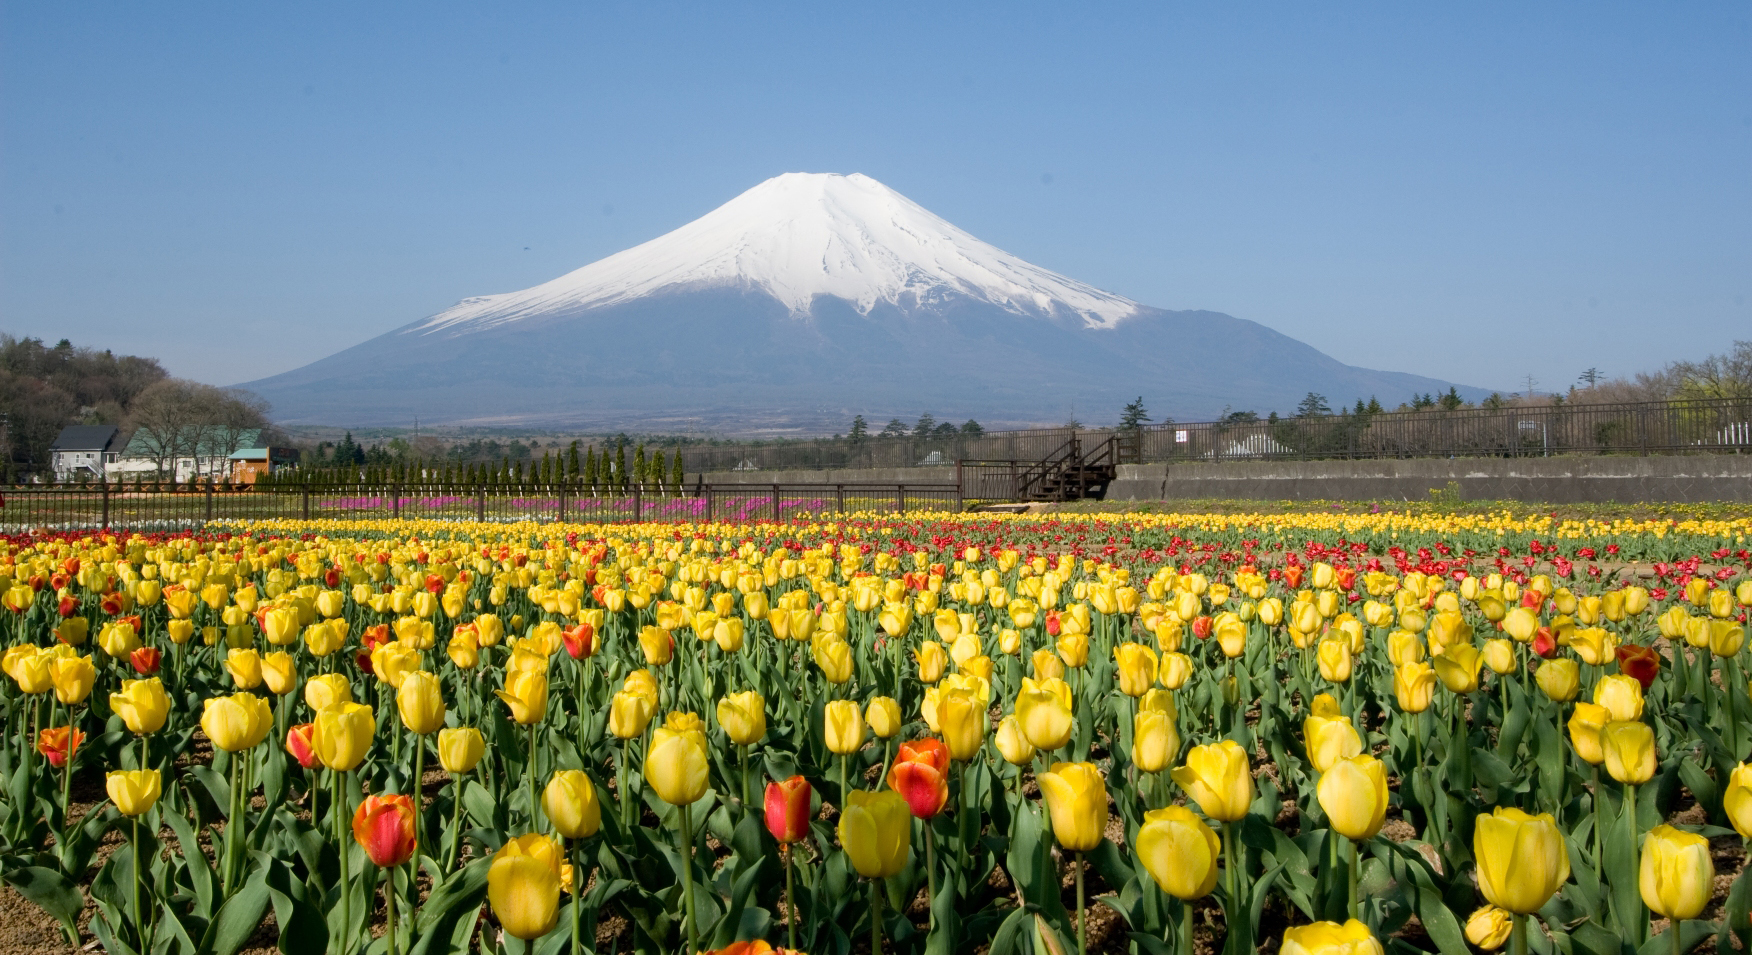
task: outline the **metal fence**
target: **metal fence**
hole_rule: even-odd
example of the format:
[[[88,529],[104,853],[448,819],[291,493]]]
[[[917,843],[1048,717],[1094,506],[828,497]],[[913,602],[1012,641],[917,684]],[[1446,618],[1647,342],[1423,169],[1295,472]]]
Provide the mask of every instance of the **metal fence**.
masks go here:
[[[682,449],[688,474],[705,471],[912,467],[968,460],[1041,461],[1074,436],[1091,446],[1112,436],[1119,437],[1122,463],[1276,459],[1391,458],[1581,454],[1752,453],[1752,399],[1709,399],[1607,404],[1558,403],[1549,399],[1490,407],[1331,415],[1299,418],[1153,424],[1131,432],[1115,428],[1051,428],[936,437],[868,438],[856,446],[843,439]]]
[[[0,489],[0,532],[104,528],[150,531],[194,529],[214,520],[319,519],[363,520],[410,519],[499,522],[538,521],[606,522],[783,520],[805,515],[867,511],[904,514],[909,511],[962,508],[962,498],[956,484],[694,484],[678,493],[671,487],[637,485],[605,492],[571,484],[477,485],[280,485],[269,487],[182,484],[23,485]]]

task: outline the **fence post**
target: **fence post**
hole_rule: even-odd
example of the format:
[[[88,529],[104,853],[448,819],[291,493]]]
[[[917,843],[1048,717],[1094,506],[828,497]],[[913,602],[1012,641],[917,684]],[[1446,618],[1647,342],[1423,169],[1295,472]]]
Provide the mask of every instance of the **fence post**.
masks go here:
[[[906,511],[905,489],[904,484],[897,484],[897,511],[899,515],[904,515]]]
[[[702,490],[702,496],[704,500],[704,520],[709,523],[712,519],[713,515],[713,486],[709,484],[704,484],[702,479],[700,486]]]
[[[642,482],[632,484],[633,498],[633,518],[635,523],[641,522],[642,518]]]
[[[477,522],[484,522],[485,516],[485,502],[486,486],[484,484],[477,486],[476,505],[476,512]]]
[[[106,479],[102,484],[102,518],[101,527],[106,530],[109,528],[110,520],[110,500],[108,482]]]
[[[565,483],[561,483],[559,488],[558,497],[558,505],[557,522],[564,523],[566,519],[567,501],[567,493],[568,487]]]
[[[214,485],[210,480],[204,491],[204,520],[210,522],[213,518],[213,507]]]
[[[838,513],[843,514],[845,511],[845,496],[843,483],[835,485],[836,489],[836,504]]]
[[[401,490],[400,486],[392,486],[390,489],[392,494],[391,503],[392,519],[399,519]]]
[[[955,490],[955,509],[958,513],[964,510],[965,505],[964,500],[964,493],[960,481],[958,463],[958,475]]]
[[[773,520],[776,522],[781,519],[781,505],[779,484],[774,483],[772,487]]]

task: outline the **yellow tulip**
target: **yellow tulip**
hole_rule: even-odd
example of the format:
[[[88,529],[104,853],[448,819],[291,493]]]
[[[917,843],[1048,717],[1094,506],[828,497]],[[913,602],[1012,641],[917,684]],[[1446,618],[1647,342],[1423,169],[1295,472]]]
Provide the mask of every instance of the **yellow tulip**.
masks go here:
[[[1423,712],[1430,707],[1437,678],[1433,668],[1429,663],[1417,662],[1398,667],[1394,673],[1394,689],[1397,703],[1403,712],[1414,714]]]
[[[1062,679],[1066,673],[1066,669],[1062,659],[1051,649],[1042,648],[1034,651],[1031,656],[1031,665],[1034,679],[1041,680],[1057,678]]]
[[[1605,707],[1590,703],[1577,703],[1568,724],[1572,748],[1584,761],[1597,766],[1605,760],[1601,730],[1613,718]]]
[[[1192,674],[1193,665],[1191,657],[1186,654],[1177,652],[1169,652],[1162,655],[1159,670],[1159,683],[1170,690],[1176,690],[1184,686]]]
[[[458,727],[438,730],[437,749],[440,763],[444,770],[454,775],[470,772],[484,754],[485,742],[480,730],[474,727]]]
[[[550,838],[539,834],[530,834],[509,840],[495,855],[488,871],[488,899],[501,925],[507,933],[527,942],[541,937],[551,931],[558,920],[564,853]]]
[[[927,640],[922,642],[919,647],[913,654],[917,665],[920,682],[928,685],[936,683],[944,674],[947,664],[947,655],[939,642]]]
[[[1709,622],[1709,650],[1717,656],[1728,657],[1736,656],[1745,643],[1745,628],[1729,620],[1714,620]]]
[[[166,623],[166,632],[172,643],[180,646],[186,644],[192,639],[194,628],[192,621],[186,619],[178,620],[173,619]]]
[[[1126,696],[1140,697],[1154,685],[1157,679],[1158,659],[1155,652],[1142,644],[1126,643],[1114,648],[1119,688]]]
[[[1425,646],[1421,636],[1407,631],[1396,631],[1389,633],[1387,640],[1389,660],[1394,667],[1401,667],[1409,664],[1421,662],[1425,659]]]
[[[1002,719],[994,736],[994,742],[999,752],[1008,763],[1020,766],[1025,765],[1032,761],[1037,751],[1027,738],[1017,717],[1012,713]]]
[[[1646,906],[1654,913],[1676,921],[1694,919],[1701,914],[1713,894],[1714,869],[1709,843],[1704,837],[1663,824],[1651,829],[1642,842],[1639,877],[1640,894]]]
[[[1279,955],[1382,955],[1384,950],[1380,942],[1374,938],[1365,924],[1355,919],[1350,919],[1341,925],[1335,922],[1321,921],[1285,929]]]
[[[1141,709],[1134,718],[1134,727],[1131,756],[1133,763],[1143,772],[1158,773],[1169,767],[1178,753],[1180,740],[1172,714],[1161,710]]]
[[[703,725],[696,714],[672,712],[664,725],[654,730],[643,768],[645,780],[662,800],[674,805],[688,805],[698,800],[707,790],[709,767]]]
[[[106,776],[106,791],[111,801],[123,816],[136,817],[145,813],[155,805],[161,794],[162,781],[159,771],[152,769],[128,771],[124,770],[110,771]]]
[[[588,775],[581,770],[560,770],[553,774],[543,792],[542,805],[547,819],[551,822],[556,833],[564,838],[576,840],[590,837],[598,831],[600,824],[600,806],[595,788]]]
[[[906,866],[909,856],[913,818],[907,802],[899,793],[886,789],[874,792],[853,788],[846,796],[846,808],[839,821],[837,829],[841,846],[856,871],[865,878],[882,879],[897,874]]]
[[[72,706],[83,702],[93,689],[97,675],[95,667],[87,656],[57,656],[49,664],[50,675],[57,699],[64,705]]]
[[[120,692],[110,694],[109,700],[111,711],[122,718],[130,732],[140,735],[156,732],[164,726],[168,715],[169,705],[168,697],[158,677],[123,681]]]
[[[337,618],[330,620],[312,624],[303,630],[303,638],[307,649],[313,656],[324,658],[342,648],[346,638],[347,620]]]
[[[1322,775],[1317,786],[1317,798],[1328,819],[1329,826],[1341,835],[1356,841],[1365,841],[1374,837],[1383,825],[1388,802],[1387,778],[1384,764],[1374,756],[1354,755],[1336,761]]]
[[[1347,639],[1322,639],[1318,644],[1316,654],[1318,670],[1323,679],[1333,683],[1342,683],[1348,681],[1351,675],[1352,667],[1351,645]]]
[[[1205,897],[1214,891],[1222,845],[1216,833],[1185,806],[1174,805],[1147,812],[1136,836],[1135,855],[1162,891],[1184,901],[1190,901]]]
[[[1455,693],[1471,693],[1479,688],[1479,674],[1484,662],[1481,652],[1470,643],[1457,643],[1448,646],[1432,660],[1436,676],[1448,690]]]
[[[1474,848],[1479,889],[1488,901],[1512,913],[1524,915],[1536,913],[1569,878],[1570,866],[1563,834],[1550,814],[1530,815],[1514,807],[1498,807],[1489,815],[1480,815],[1475,822]]]
[[[987,720],[985,708],[974,693],[966,689],[944,688],[939,695],[937,713],[942,738],[953,759],[966,761],[976,755],[983,744]]]
[[[1605,766],[1612,778],[1622,783],[1638,785],[1651,779],[1658,767],[1654,734],[1651,727],[1639,721],[1615,721],[1605,723],[1600,732]]]
[[[1080,668],[1086,664],[1088,656],[1090,643],[1088,635],[1084,633],[1062,632],[1055,646],[1065,665],[1073,669]]]
[[[1102,842],[1108,817],[1108,795],[1103,775],[1093,763],[1083,762],[1077,763],[1059,762],[1037,779],[1049,810],[1054,837],[1063,850],[1083,853],[1092,850]]]
[[[216,748],[232,752],[248,749],[262,742],[273,725],[271,709],[265,699],[246,692],[240,692],[230,696],[209,698],[205,702],[200,724],[204,732]]]
[[[825,740],[830,752],[840,755],[847,755],[857,752],[863,745],[865,729],[862,716],[856,703],[848,700],[835,700],[826,704],[824,715]]]
[[[339,702],[316,713],[313,721],[312,746],[323,765],[332,770],[347,772],[356,768],[370,748],[375,730],[375,717],[372,707],[348,702]]]
[[[512,720],[521,725],[529,725],[539,722],[546,714],[549,684],[545,671],[516,670],[506,673],[504,689],[495,691],[496,695],[510,707]]]
[[[1344,716],[1333,716],[1329,717],[1314,715],[1304,720],[1304,736],[1309,760],[1317,772],[1323,774],[1341,760],[1356,756],[1362,752],[1362,741],[1349,718]]]
[[[99,644],[107,654],[115,658],[124,659],[142,645],[132,624],[122,621],[116,621],[105,626],[100,633]]]
[[[1644,702],[1641,685],[1632,677],[1620,674],[1602,677],[1596,685],[1593,702],[1606,708],[1614,721],[1635,721],[1641,719]]]
[[[729,694],[718,701],[717,716],[719,724],[733,743],[740,746],[751,745],[761,740],[766,733],[765,701],[761,694],[753,690]]]
[[[1616,659],[1617,639],[1612,633],[1597,627],[1572,630],[1569,635],[1570,647],[1584,663],[1595,666],[1602,666]]]
[[[1580,675],[1579,666],[1576,661],[1566,658],[1558,658],[1544,661],[1535,672],[1535,680],[1542,692],[1549,698],[1559,703],[1571,701],[1580,693]]]
[[[1752,763],[1738,765],[1730,774],[1723,798],[1724,809],[1736,831],[1742,834],[1743,838],[1752,837]]]
[[[1027,738],[1035,748],[1051,752],[1064,746],[1069,740],[1073,729],[1074,714],[1072,709],[1070,689],[1062,680],[1052,679],[1037,681],[1024,679],[1015,704],[1015,713]]]
[[[1507,612],[1501,623],[1503,631],[1516,641],[1523,643],[1530,642],[1537,631],[1540,623],[1538,615],[1528,607],[1517,607]]]
[[[1172,777],[1199,805],[1208,817],[1225,822],[1235,822],[1246,816],[1254,794],[1253,778],[1247,754],[1235,741],[1226,739],[1214,744],[1195,746],[1187,753],[1184,765],[1173,770]]]
[[[417,670],[407,674],[397,692],[396,697],[399,714],[405,727],[417,735],[425,735],[435,732],[443,726],[446,709],[440,682],[434,674],[423,670]]]
[[[836,637],[817,642],[811,649],[813,658],[828,683],[843,684],[850,680],[853,673],[854,660],[850,646],[847,642]]]
[[[1465,927],[1465,934],[1468,941],[1485,951],[1493,951],[1502,947],[1510,936],[1513,926],[1513,916],[1505,910],[1497,906],[1488,904],[1481,907],[1470,916]]]
[[[352,702],[351,686],[346,676],[340,673],[330,673],[312,677],[306,682],[304,693],[305,702],[312,712],[319,712],[337,703]]]
[[[890,697],[880,696],[872,699],[866,707],[865,719],[872,733],[879,738],[886,739],[891,738],[899,732],[902,726],[901,712],[898,701]]]
[[[270,644],[283,646],[292,643],[297,637],[299,632],[300,616],[296,608],[290,607],[277,607],[263,611],[261,618],[264,635]]]
[[[653,704],[647,696],[636,691],[622,690],[616,692],[611,700],[608,727],[610,733],[619,739],[626,740],[642,736],[654,713]]]

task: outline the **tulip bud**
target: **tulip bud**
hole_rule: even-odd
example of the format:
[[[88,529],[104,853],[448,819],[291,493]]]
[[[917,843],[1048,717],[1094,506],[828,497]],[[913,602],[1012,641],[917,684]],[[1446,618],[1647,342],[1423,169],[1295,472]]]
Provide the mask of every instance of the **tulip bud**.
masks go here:
[[[261,742],[273,725],[271,709],[266,700],[246,692],[241,692],[228,697],[214,697],[206,700],[200,724],[203,730],[215,747],[231,753],[251,748]]]
[[[674,805],[688,805],[698,800],[707,789],[709,768],[702,720],[693,713],[671,712],[664,726],[654,729],[643,769],[645,780],[662,800]]]
[[[909,857],[912,826],[912,817],[905,799],[891,791],[868,792],[855,789],[846,794],[846,806],[838,824],[838,835],[842,848],[856,871],[865,878],[882,879],[897,874],[906,866]]]
[[[825,741],[830,752],[839,755],[848,755],[856,752],[862,747],[865,729],[862,716],[856,703],[848,700],[837,700],[827,703],[824,712]]]
[[[411,798],[405,795],[368,795],[356,810],[352,823],[352,830],[356,841],[375,865],[383,869],[399,865],[412,858],[416,845],[415,825],[416,811]]]
[[[375,729],[375,719],[372,707],[348,702],[341,702],[319,711],[314,718],[313,740],[318,757],[326,768],[341,772],[349,772],[357,767],[371,746]]]
[[[1102,842],[1108,817],[1108,796],[1104,777],[1092,762],[1073,763],[1059,762],[1037,779],[1048,807],[1055,839],[1063,850],[1079,852],[1093,850]]]
[[[1619,673],[1601,678],[1595,686],[1594,703],[1605,707],[1615,721],[1635,721],[1641,718],[1644,703],[1641,683],[1631,677]]]
[[[776,841],[786,845],[799,841],[807,836],[812,815],[812,788],[805,778],[799,775],[794,775],[786,780],[768,783],[764,796],[764,812],[766,827]]]
[[[1208,817],[1225,822],[1234,822],[1244,818],[1253,799],[1254,790],[1252,772],[1246,752],[1235,741],[1226,739],[1215,744],[1195,746],[1187,753],[1184,765],[1173,770],[1172,777],[1200,807]]]
[[[137,817],[150,810],[160,798],[162,783],[160,773],[155,768],[129,771],[123,770],[112,771],[106,774],[106,791],[109,798],[123,816]]]
[[[1535,680],[1542,692],[1554,701],[1561,703],[1570,701],[1578,695],[1580,688],[1580,676],[1579,667],[1576,661],[1566,658],[1560,658],[1544,661],[1535,672]]]
[[[1034,757],[1037,751],[1027,738],[1017,717],[1012,713],[1002,719],[994,736],[994,742],[999,752],[1008,763],[1019,766],[1028,764]]]
[[[494,856],[488,872],[488,899],[501,925],[508,934],[528,942],[547,934],[557,922],[562,881],[563,851],[548,837],[538,834],[530,834],[509,840]]]
[[[1025,679],[1017,696],[1015,713],[1029,742],[1039,750],[1052,751],[1064,746],[1069,741],[1073,728],[1074,713],[1072,708],[1070,688],[1061,680],[1051,679],[1036,681]]]
[[[718,722],[735,745],[745,746],[758,742],[766,735],[765,700],[757,691],[749,690],[727,695],[720,700],[717,707]]]
[[[437,749],[440,763],[444,770],[454,775],[460,775],[472,771],[485,752],[485,740],[479,729],[471,727],[439,729],[437,740]]]
[[[561,770],[554,773],[543,792],[542,804],[544,813],[558,834],[566,839],[582,839],[594,835],[600,827],[600,807],[595,787],[587,774],[581,770]]]
[[[120,693],[110,693],[109,700],[111,711],[122,718],[130,732],[140,735],[156,732],[164,726],[169,712],[169,700],[160,680],[156,677],[142,680],[123,680]]]
[[[1373,838],[1383,825],[1388,802],[1387,780],[1384,763],[1372,756],[1354,755],[1337,761],[1323,773],[1317,786],[1317,798],[1328,819],[1329,826],[1341,835],[1359,842]]]
[[[1131,759],[1141,772],[1158,773],[1169,767],[1179,752],[1180,740],[1172,714],[1159,710],[1141,710],[1135,715]]]
[[[1325,717],[1316,715],[1308,717],[1304,722],[1304,733],[1308,757],[1316,772],[1324,774],[1339,761],[1356,756],[1362,752],[1362,741],[1349,718],[1342,716]]]
[[[879,738],[887,739],[896,735],[903,726],[898,702],[890,697],[882,696],[873,698],[866,707],[865,719],[873,734]]]
[[[1280,955],[1382,955],[1384,950],[1380,942],[1374,938],[1365,924],[1355,919],[1350,919],[1341,925],[1337,922],[1321,921],[1285,929],[1282,944],[1279,950]]]
[[[1479,816],[1475,823],[1474,845],[1479,889],[1487,900],[1514,914],[1525,915],[1537,912],[1569,878],[1570,866],[1563,834],[1550,814],[1530,815],[1514,807],[1497,807],[1491,814]]]
[[[1622,783],[1639,785],[1650,780],[1658,767],[1654,734],[1651,727],[1639,721],[1613,721],[1605,724],[1600,733],[1605,767],[1612,778]]]
[[[1468,941],[1483,950],[1493,951],[1502,947],[1510,936],[1513,926],[1513,916],[1505,910],[1497,906],[1488,904],[1476,910],[1469,918],[1465,927],[1465,934]]]
[[[1222,844],[1215,832],[1187,808],[1177,805],[1148,812],[1137,833],[1135,855],[1162,891],[1184,901],[1190,901],[1205,897],[1214,890]]]
[[[622,740],[633,739],[642,736],[653,715],[654,708],[648,697],[638,692],[622,690],[616,692],[611,700],[608,727],[611,734]],[[724,719],[720,713],[720,723]]]
[[[446,708],[438,678],[428,671],[416,670],[406,675],[396,694],[398,710],[405,728],[417,735],[425,735],[435,732],[443,726]]]
[[[1675,921],[1694,919],[1700,915],[1713,894],[1714,869],[1708,839],[1664,824],[1650,830],[1642,841],[1639,877],[1639,890],[1644,903],[1651,911]]]

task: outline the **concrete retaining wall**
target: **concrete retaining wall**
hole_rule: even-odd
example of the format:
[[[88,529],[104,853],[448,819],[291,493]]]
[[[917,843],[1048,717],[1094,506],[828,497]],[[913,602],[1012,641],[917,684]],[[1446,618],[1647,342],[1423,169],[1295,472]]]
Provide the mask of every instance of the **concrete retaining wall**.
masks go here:
[[[1190,463],[1121,466],[1107,498],[1117,500],[1212,499],[1292,500],[1429,500],[1431,489],[1442,490],[1455,483],[1463,500],[1508,500],[1549,503],[1723,502],[1752,503],[1752,455],[1688,455],[1639,457],[1590,456],[1584,457]]]

